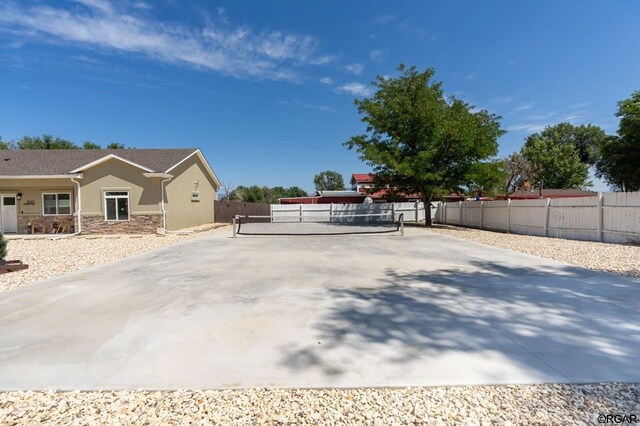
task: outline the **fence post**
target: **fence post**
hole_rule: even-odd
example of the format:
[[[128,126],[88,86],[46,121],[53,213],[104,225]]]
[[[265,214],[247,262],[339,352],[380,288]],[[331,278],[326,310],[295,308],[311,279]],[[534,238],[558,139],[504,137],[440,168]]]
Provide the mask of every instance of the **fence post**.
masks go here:
[[[300,222],[303,222],[303,204],[300,204],[299,207]]]
[[[511,200],[509,197],[507,205],[507,233],[510,233],[511,213]]]
[[[395,223],[395,203],[391,203],[392,217],[392,219]]]
[[[443,209],[443,224],[447,224],[447,204],[446,202],[442,202],[441,205]]]
[[[236,238],[236,225],[237,219],[235,215],[232,220],[232,237],[235,238]]]
[[[330,223],[333,222],[333,203],[330,204],[330,208],[329,215]]]
[[[544,232],[544,237],[548,237],[549,218],[550,214],[550,205],[551,199],[547,197],[547,202],[545,208],[545,213]]]
[[[419,202],[421,201],[416,201],[415,204],[415,222],[418,223],[419,221]],[[425,213],[426,215],[426,211],[425,209]],[[426,210],[426,205],[425,208]]]
[[[604,204],[603,197],[603,193],[598,191],[597,217],[597,235],[598,241],[602,242],[603,240],[603,202]]]
[[[459,201],[459,225],[463,225],[462,214],[463,209],[462,206],[462,201]]]
[[[480,203],[480,224],[479,229],[482,230],[483,228],[484,211],[483,206],[484,201],[481,200]]]

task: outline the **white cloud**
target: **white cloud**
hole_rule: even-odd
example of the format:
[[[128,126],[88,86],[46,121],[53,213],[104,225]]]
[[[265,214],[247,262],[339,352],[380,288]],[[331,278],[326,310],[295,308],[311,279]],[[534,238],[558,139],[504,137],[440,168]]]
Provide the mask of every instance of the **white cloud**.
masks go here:
[[[361,64],[357,63],[352,63],[354,64],[349,64],[344,66],[344,70],[349,73],[356,75],[360,75],[363,71],[365,67]]]
[[[323,84],[331,85],[335,82],[334,81],[331,77],[324,77],[320,79],[319,82]]]
[[[338,87],[335,89],[340,93],[346,93],[351,94],[357,96],[369,96],[372,94],[372,90],[369,86],[365,86],[364,84],[356,82],[352,82]]]
[[[384,57],[385,53],[383,50],[376,49],[369,51],[369,59],[374,62],[378,62],[379,61]]]
[[[522,104],[515,107],[515,110],[519,111],[528,110],[532,108],[533,107],[533,103],[529,103],[527,104]]]
[[[373,24],[376,25],[385,26],[396,19],[396,16],[393,14],[389,14],[387,15],[383,15],[379,16],[374,19]]]
[[[312,37],[275,31],[256,33],[245,27],[233,28],[219,21],[202,28],[190,28],[180,25],[140,18],[127,10],[116,10],[112,4],[103,0],[74,0],[85,8],[57,8],[46,6],[23,7],[13,2],[9,2],[0,7],[0,31],[10,32],[42,43],[76,45],[105,51],[141,54],[162,62],[181,64],[237,77],[282,80],[299,80],[295,67],[327,61],[328,56],[318,58],[314,55],[316,42]]]
[[[304,108],[322,111],[327,112],[337,112],[337,110],[331,107],[323,105],[312,104],[304,103],[298,100],[293,100],[291,101],[280,101],[279,103],[283,105],[294,107]]]
[[[573,122],[583,117],[582,115],[574,114],[570,115],[568,115],[563,118],[563,121],[569,122]]]
[[[330,63],[334,61],[335,57],[331,55],[324,55],[319,57],[310,59],[307,63],[314,65],[325,65]]]
[[[574,109],[583,108],[587,106],[591,105],[591,102],[581,102],[583,103],[578,103],[570,106],[570,108]]]
[[[501,97],[497,97],[490,100],[490,102],[502,104],[504,104],[512,102],[515,99],[512,97],[507,96],[503,96]]]
[[[547,125],[548,124],[536,123],[522,123],[524,124],[519,124],[513,125],[507,128],[508,131],[526,131],[532,133],[538,132],[544,129]]]

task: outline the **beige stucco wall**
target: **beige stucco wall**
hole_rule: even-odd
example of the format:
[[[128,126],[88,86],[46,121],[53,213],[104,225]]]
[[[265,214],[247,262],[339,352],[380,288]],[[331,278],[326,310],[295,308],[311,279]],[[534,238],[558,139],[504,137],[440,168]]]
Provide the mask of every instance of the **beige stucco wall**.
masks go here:
[[[71,199],[72,213],[76,210],[75,205],[75,191],[76,185],[68,179],[9,179],[5,180],[0,180],[0,193],[15,194],[22,193],[21,200],[18,201],[18,215],[42,215],[42,193],[61,193],[63,192],[71,194]]]
[[[193,156],[169,172],[175,177],[165,184],[165,203],[167,229],[175,230],[214,222],[214,202],[217,198],[217,187],[215,181],[211,178],[202,162],[197,155]],[[195,189],[195,181],[198,181],[199,201],[192,201],[192,193]]]
[[[138,214],[161,213],[160,200],[161,202],[160,179],[156,178],[148,178],[143,175],[144,171],[134,166],[116,159],[112,159],[84,171],[81,181],[81,193],[82,215],[104,215],[104,191],[129,190],[129,203],[130,215]]]

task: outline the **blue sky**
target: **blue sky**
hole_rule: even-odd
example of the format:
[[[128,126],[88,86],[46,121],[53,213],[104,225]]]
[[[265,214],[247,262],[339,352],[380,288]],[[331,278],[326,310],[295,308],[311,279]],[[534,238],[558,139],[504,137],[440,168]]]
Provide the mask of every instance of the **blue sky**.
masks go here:
[[[137,147],[200,147],[224,183],[299,186],[311,191],[313,175],[322,170],[336,169],[348,179],[351,173],[367,171],[354,152],[346,150],[341,143],[364,130],[352,100],[370,93],[370,82],[378,75],[393,75],[399,63],[434,68],[446,91],[503,117],[502,125],[508,132],[500,141],[500,156],[519,150],[526,135],[561,121],[598,124],[612,134],[617,128],[616,103],[640,88],[640,2],[633,0],[601,1],[580,0],[494,1],[284,1],[74,0],[47,1],[3,0],[0,4],[0,134],[5,140],[47,133],[81,142],[87,139],[104,145],[114,141]]]

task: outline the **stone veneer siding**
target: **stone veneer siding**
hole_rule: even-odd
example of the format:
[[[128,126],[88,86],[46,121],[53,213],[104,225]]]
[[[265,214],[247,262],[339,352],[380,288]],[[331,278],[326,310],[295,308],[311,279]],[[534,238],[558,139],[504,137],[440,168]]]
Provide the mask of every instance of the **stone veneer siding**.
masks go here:
[[[131,214],[129,221],[106,221],[102,215],[82,215],[81,230],[82,234],[116,234],[120,233],[127,234],[143,234],[156,233],[158,228],[162,228],[162,214]]]
[[[76,216],[72,215],[63,215],[47,216],[35,214],[19,214],[17,217],[17,234],[27,234],[31,233],[31,223],[35,223],[37,227],[36,233],[42,233],[43,219],[45,228],[43,233],[52,233],[54,223],[60,224],[65,221],[70,221],[70,226],[66,233],[73,233],[76,228],[77,230]]]

